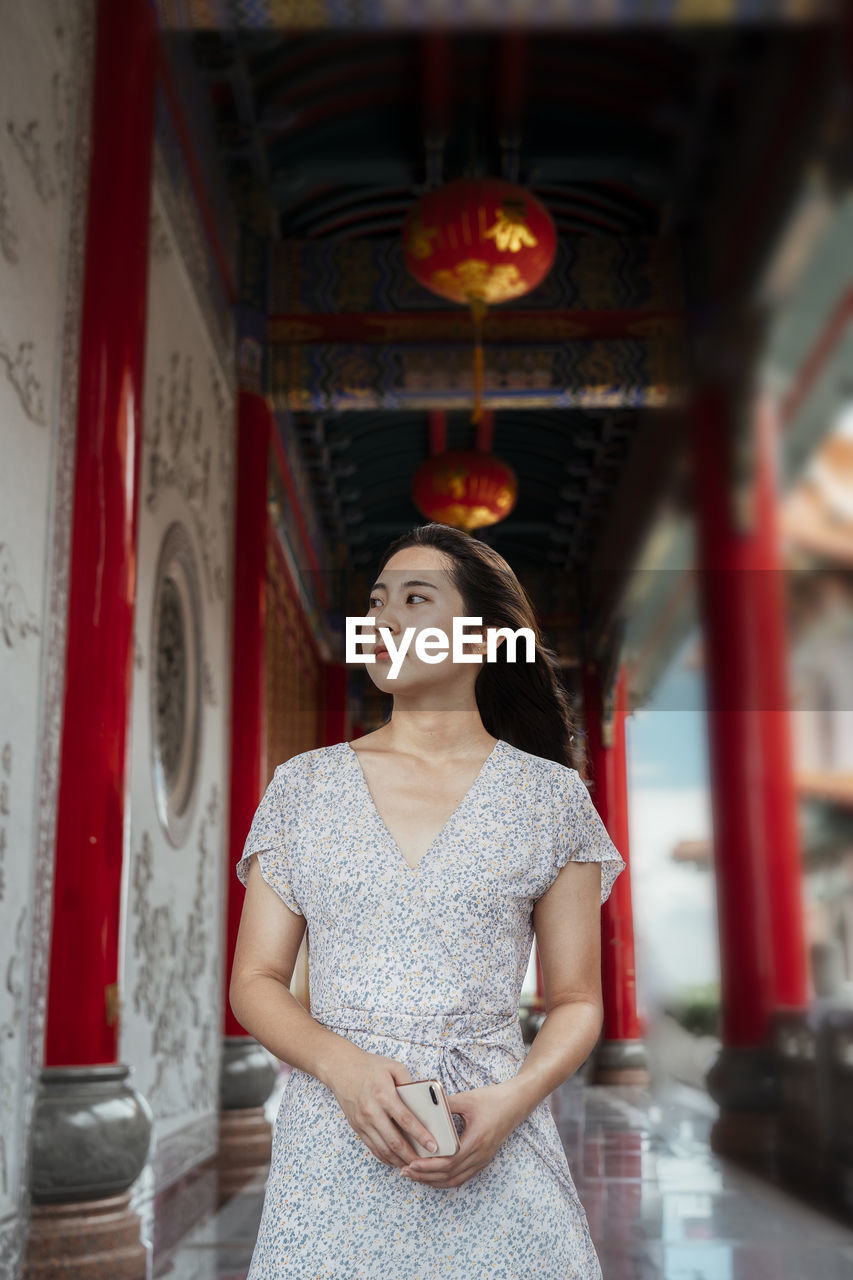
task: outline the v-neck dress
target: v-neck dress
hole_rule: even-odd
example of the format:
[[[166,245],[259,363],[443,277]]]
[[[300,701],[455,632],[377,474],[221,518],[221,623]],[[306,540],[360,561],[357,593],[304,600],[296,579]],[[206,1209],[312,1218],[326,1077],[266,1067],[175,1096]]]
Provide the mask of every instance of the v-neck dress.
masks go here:
[[[264,878],[291,910],[307,918],[310,1016],[367,1051],[405,1062],[413,1078],[439,1078],[448,1096],[515,1077],[528,1051],[519,1022],[519,1001],[534,938],[532,909],[568,860],[601,863],[601,904],[626,864],[615,847],[577,771],[498,739],[475,781],[414,869],[405,860],[374,804],[357,753],[347,741],[303,752],[277,767],[255,815],[236,871],[245,886],[251,857],[257,855]],[[353,1129],[330,1088],[296,1067],[287,1079],[274,1126],[271,1162],[248,1280],[584,1280],[601,1280],[601,1267],[547,1098],[510,1133],[487,1165],[457,1187],[437,1187],[399,1177],[397,1169],[379,1160]]]

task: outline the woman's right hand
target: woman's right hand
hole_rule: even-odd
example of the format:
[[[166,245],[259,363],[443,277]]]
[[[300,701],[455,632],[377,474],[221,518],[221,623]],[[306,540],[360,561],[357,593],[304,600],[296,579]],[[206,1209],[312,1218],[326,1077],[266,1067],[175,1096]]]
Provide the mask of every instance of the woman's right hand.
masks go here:
[[[327,1082],[356,1134],[382,1162],[400,1168],[417,1159],[419,1154],[406,1139],[403,1128],[432,1152],[436,1151],[435,1141],[429,1130],[407,1107],[396,1090],[397,1085],[410,1082],[412,1078],[407,1066],[398,1060],[359,1049],[358,1055],[348,1056],[331,1079]]]

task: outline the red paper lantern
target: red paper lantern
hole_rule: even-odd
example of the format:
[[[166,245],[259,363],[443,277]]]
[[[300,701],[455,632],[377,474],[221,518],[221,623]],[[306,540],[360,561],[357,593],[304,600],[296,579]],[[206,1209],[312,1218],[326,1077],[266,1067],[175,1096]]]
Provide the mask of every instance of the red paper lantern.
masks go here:
[[[410,209],[403,227],[403,246],[406,265],[415,278],[429,290],[456,303],[470,304],[474,300],[490,305],[524,295],[542,282],[553,264],[556,248],[556,231],[545,206],[521,186],[498,179],[473,179],[461,178],[425,195]]]
[[[517,501],[517,482],[515,474],[508,465],[490,453],[477,450],[456,449],[433,455],[419,466],[413,478],[412,497],[419,510],[429,519],[468,531],[495,524],[509,514]]]
[[[496,179],[461,179],[451,182],[423,196],[408,212],[403,229],[403,253],[408,270],[425,288],[452,301],[471,306],[475,334],[475,408],[472,421],[480,421],[483,369],[481,323],[487,306],[527,294],[545,278],[553,263],[556,251],[556,231],[546,208],[529,192],[519,185]]]

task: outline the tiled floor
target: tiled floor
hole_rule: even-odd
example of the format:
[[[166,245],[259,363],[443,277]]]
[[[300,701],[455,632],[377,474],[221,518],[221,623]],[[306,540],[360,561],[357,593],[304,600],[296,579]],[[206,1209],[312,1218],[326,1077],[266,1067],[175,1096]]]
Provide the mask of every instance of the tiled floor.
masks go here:
[[[853,1223],[830,1211],[822,1212],[710,1152],[708,1134],[717,1108],[701,1091],[674,1081],[655,1085],[654,1095],[641,1088],[598,1086],[587,1088],[572,1081],[551,1096],[551,1104],[600,1257],[605,1280],[853,1280]],[[164,1280],[245,1280],[260,1216],[263,1191],[263,1178],[234,1198],[183,1243],[167,1268],[156,1272]],[[281,1078],[278,1090],[269,1101],[268,1112],[273,1119],[286,1077]]]

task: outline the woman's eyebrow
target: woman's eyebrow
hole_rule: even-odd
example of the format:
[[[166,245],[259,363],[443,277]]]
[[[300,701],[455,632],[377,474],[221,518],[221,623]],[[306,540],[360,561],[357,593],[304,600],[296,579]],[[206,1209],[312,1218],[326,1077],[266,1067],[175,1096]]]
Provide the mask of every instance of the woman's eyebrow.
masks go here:
[[[423,586],[435,590],[439,589],[431,583],[424,580],[412,580],[407,580],[399,584],[403,588],[407,588],[413,586]],[[386,584],[382,582],[376,582],[370,590],[373,591],[378,589],[387,590]]]

